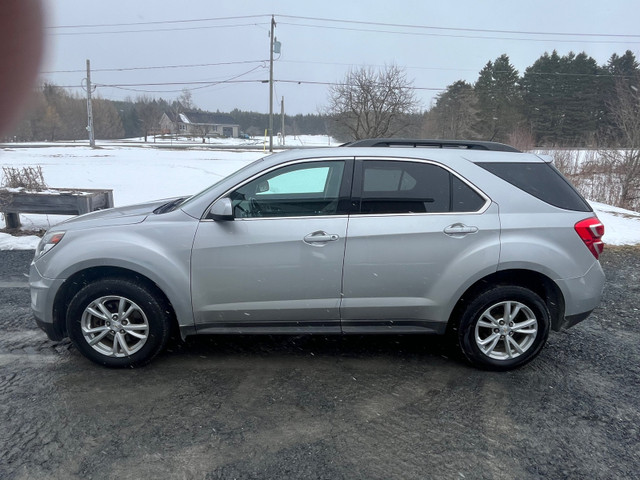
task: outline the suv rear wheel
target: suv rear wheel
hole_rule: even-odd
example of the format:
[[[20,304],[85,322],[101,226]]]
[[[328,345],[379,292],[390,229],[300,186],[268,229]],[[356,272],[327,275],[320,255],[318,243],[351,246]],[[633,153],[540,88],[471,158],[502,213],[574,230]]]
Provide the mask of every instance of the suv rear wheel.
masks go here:
[[[547,306],[537,294],[526,288],[515,286],[498,286],[482,293],[469,303],[461,315],[458,333],[458,343],[466,358],[474,365],[493,370],[508,370],[522,366],[537,356],[544,345],[549,334],[550,316]]]
[[[110,367],[132,367],[144,365],[153,359],[164,347],[168,339],[170,328],[170,316],[163,302],[147,288],[131,280],[114,278],[97,281],[82,288],[71,300],[67,313],[67,330],[70,338],[77,349],[84,355],[96,363]]]

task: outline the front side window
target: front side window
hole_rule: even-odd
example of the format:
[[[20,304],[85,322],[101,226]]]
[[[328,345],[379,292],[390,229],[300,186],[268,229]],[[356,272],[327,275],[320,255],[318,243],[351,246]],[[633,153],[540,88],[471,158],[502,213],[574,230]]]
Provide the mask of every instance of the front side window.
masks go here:
[[[324,161],[290,165],[280,168],[263,175],[240,187],[230,194],[235,218],[278,217],[332,215],[337,214],[340,197],[340,189],[344,172],[345,161]]]
[[[364,162],[362,174],[362,187],[360,213],[367,214],[430,213],[459,212],[474,212],[481,209],[486,201],[482,196],[460,179],[445,169],[436,165],[420,162],[371,160]]]

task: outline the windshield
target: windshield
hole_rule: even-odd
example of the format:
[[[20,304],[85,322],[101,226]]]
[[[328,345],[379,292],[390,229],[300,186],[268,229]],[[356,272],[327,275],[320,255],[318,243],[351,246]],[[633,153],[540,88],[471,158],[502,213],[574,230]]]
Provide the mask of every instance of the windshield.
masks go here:
[[[210,186],[198,193],[192,196],[187,198],[173,207],[173,210],[186,206],[190,203],[206,195],[215,188],[222,182],[235,178],[237,176],[241,177],[244,171],[252,167],[256,164],[262,161],[268,157],[264,157],[257,160],[246,165],[228,176],[224,177]]]

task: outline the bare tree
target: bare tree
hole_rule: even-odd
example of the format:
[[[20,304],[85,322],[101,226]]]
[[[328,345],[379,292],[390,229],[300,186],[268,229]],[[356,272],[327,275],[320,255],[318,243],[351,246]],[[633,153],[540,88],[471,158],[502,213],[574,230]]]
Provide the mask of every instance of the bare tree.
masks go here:
[[[177,101],[179,104],[181,112],[184,111],[194,110],[196,107],[193,102],[191,89],[184,88],[181,94],[177,97]]]
[[[143,133],[145,142],[147,141],[148,135],[159,130],[159,123],[162,115],[162,111],[156,100],[150,98],[145,96],[141,96],[136,99],[135,109],[140,122],[140,126]]]
[[[619,196],[618,207],[633,209],[640,206],[640,84],[638,77],[634,82],[619,80],[615,86],[615,95],[608,105],[613,124],[620,142],[619,148],[603,150],[599,152],[609,165],[619,184]]]
[[[516,126],[507,136],[507,143],[512,146],[522,151],[529,151],[534,149],[536,145],[535,137],[531,129],[527,128],[523,126]]]
[[[351,70],[340,84],[330,87],[329,98],[329,104],[326,113],[332,117],[338,129],[337,133],[354,140],[368,138],[392,137],[410,123],[408,115],[416,111],[418,104],[411,82],[407,80],[405,71],[394,64],[377,71],[370,68],[363,67]]]
[[[101,98],[96,98],[93,102],[93,111],[95,131],[96,138],[101,139],[110,139],[123,138],[124,132],[120,115],[112,102]]]
[[[202,138],[202,143],[205,143],[207,135],[212,131],[212,125],[208,124],[200,123],[196,124],[192,124],[192,132],[194,136],[198,136]]]

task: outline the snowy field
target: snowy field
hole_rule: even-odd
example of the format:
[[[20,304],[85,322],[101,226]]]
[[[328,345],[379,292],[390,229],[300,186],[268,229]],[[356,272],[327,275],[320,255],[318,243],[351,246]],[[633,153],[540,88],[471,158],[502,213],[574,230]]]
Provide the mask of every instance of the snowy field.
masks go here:
[[[14,167],[41,166],[48,186],[59,188],[113,189],[115,207],[152,200],[194,194],[245,165],[267,154],[263,149],[246,151],[238,150],[217,150],[209,148],[178,149],[161,149],[151,148],[134,139],[126,142],[99,142],[100,148],[94,150],[83,144],[56,145],[44,144],[27,148],[13,148],[9,145],[0,150],[0,165]],[[605,242],[612,245],[640,244],[640,213],[625,210],[597,203],[591,203],[601,221],[605,224]],[[47,229],[69,217],[53,215],[26,215],[20,215],[23,228],[27,230]],[[40,239],[35,236],[13,236],[0,232],[0,249],[34,249]],[[286,137],[286,145],[313,146],[328,146],[330,141],[327,136]],[[5,228],[4,219],[0,217],[0,228]],[[196,148],[198,143],[190,142]],[[239,140],[235,143],[248,142]]]

